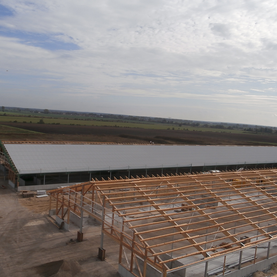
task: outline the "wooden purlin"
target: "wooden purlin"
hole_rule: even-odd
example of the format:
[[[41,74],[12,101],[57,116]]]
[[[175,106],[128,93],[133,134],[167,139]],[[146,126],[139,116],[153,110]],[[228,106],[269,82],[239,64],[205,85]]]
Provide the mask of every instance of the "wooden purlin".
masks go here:
[[[199,252],[205,257],[210,256],[206,254],[211,250],[209,249],[204,250],[200,245],[202,244],[206,244],[208,242],[195,243],[197,242],[193,240],[201,236],[195,236],[191,237],[192,245],[180,247],[179,249],[174,249],[166,251],[164,251],[158,254],[167,253],[169,253],[174,251],[188,248],[192,246],[196,248],[197,250],[200,246],[203,250]],[[234,238],[229,232],[220,226],[221,230],[219,231],[223,233],[229,238],[234,240],[233,241],[236,243],[239,243],[239,241],[235,239]],[[206,216],[208,217],[210,221],[208,222],[212,222],[218,225],[218,223],[213,219],[199,209],[196,210],[196,211],[201,213],[201,216]],[[193,231],[190,230],[189,232],[187,231],[181,232],[178,234],[185,234],[189,235],[187,234]],[[189,199],[183,196],[185,201],[187,202],[192,202]],[[178,257],[174,259],[175,260],[179,259],[178,258]],[[207,228],[208,227],[204,227],[203,229]],[[160,238],[164,236],[159,236]],[[219,239],[222,240],[222,238]],[[174,186],[173,188],[175,189]],[[208,228],[210,228],[209,226]],[[156,236],[155,238],[157,238]]]
[[[138,237],[141,243],[144,244],[144,253],[147,253],[147,249],[156,259],[155,255],[155,251],[151,249],[148,243],[144,241],[143,240],[140,234],[139,235],[137,231],[134,227],[133,229],[132,226],[130,223],[126,223],[128,224],[130,229],[134,231],[133,236],[132,247],[137,236]],[[154,262],[146,255],[140,255],[140,257],[142,257],[146,259],[150,262],[153,263],[154,266],[159,268],[161,270],[166,270],[170,268],[165,264],[161,266],[160,267],[159,263],[155,263],[155,259]],[[107,199],[112,206],[113,206],[114,210],[116,210],[116,206],[108,197]],[[125,218],[125,215],[121,213],[122,212],[117,210],[117,212],[120,216]],[[133,263],[133,251],[131,250],[132,252],[131,267],[132,269]],[[162,261],[158,256],[158,261],[160,262]],[[132,273],[132,270],[131,271]]]
[[[165,227],[163,228],[158,229],[154,229],[147,231],[140,232],[138,233],[143,234],[151,232],[156,232],[160,230],[172,229],[170,228],[172,227]],[[196,232],[204,229],[208,229],[211,228],[209,225],[208,227],[204,227],[192,229],[185,231],[188,233]],[[244,218],[241,218],[241,219],[230,221],[223,223],[221,223],[222,225],[231,223],[235,222],[244,221]],[[158,236],[160,238],[164,238],[168,236],[171,236],[175,233],[170,233],[166,234]],[[189,224],[183,223],[185,224],[179,224],[180,227],[185,227],[189,225],[194,225],[195,223],[191,223]],[[152,239],[156,239],[157,238],[155,235],[154,237],[148,238],[143,239],[143,241],[147,241]],[[210,234],[215,234],[220,233],[223,231],[219,230],[209,233]],[[249,223],[247,223],[239,225],[239,227],[244,227],[249,226]],[[257,216],[248,217],[251,219],[258,218],[262,217],[260,215],[255,215]],[[204,221],[197,222],[197,223],[202,224],[202,223],[205,224],[210,221],[206,220]],[[259,223],[270,221],[267,219],[263,220],[259,220],[256,222],[261,222]],[[224,230],[226,230],[226,231],[234,229],[234,227],[225,228],[224,226]],[[212,227],[219,227],[220,225],[220,223],[216,224],[218,225],[213,225]],[[224,218],[224,217],[218,217],[217,220],[220,219]],[[277,223],[273,225],[277,227]],[[195,238],[199,237],[201,236],[195,236]],[[249,232],[248,230],[243,233]],[[200,216],[203,217],[202,213]],[[254,212],[250,212],[248,213],[252,213]],[[226,219],[227,216],[225,216]],[[232,217],[234,216],[233,214]],[[261,228],[263,227],[258,227]],[[200,235],[203,236],[205,235]]]
[[[219,197],[213,192],[209,189],[204,186],[211,195],[219,201],[224,204],[224,206],[236,213],[237,215],[238,216],[242,218],[250,224],[254,229],[254,230],[258,230],[260,228],[257,225],[252,223],[252,221],[242,214],[237,210],[232,207],[233,206],[229,204],[224,200]],[[247,197],[242,193],[238,190],[234,188],[232,189],[236,190],[241,196],[246,199],[251,203],[257,204],[256,203],[256,202],[252,200],[250,199],[252,198]],[[265,231],[261,230],[261,231],[263,235],[267,235],[267,233]],[[232,187],[231,184],[230,187]]]
[[[208,222],[212,222],[214,226],[215,225],[219,226],[219,227],[222,233],[226,235],[226,236],[230,236],[230,239],[234,241],[232,242],[238,243],[238,240],[235,238],[227,231],[220,225],[218,223],[218,222],[209,215],[205,213],[202,209],[198,208],[197,211],[198,212],[203,216],[209,219],[210,221]],[[188,203],[190,202],[194,203],[186,197],[185,198],[185,199]],[[220,203],[221,201],[221,199],[219,198],[217,198]],[[178,189],[177,190],[178,192]]]
[[[244,220],[248,221],[251,226],[255,229],[260,231],[262,235],[268,236],[267,232],[263,231],[265,230],[260,229],[260,227],[255,224],[249,219],[245,217],[246,216],[238,212],[238,216],[243,217]],[[234,190],[235,190],[246,199],[255,206],[257,207],[258,205],[256,201],[251,199],[252,198],[248,196],[243,193],[237,189],[233,187],[230,184],[230,187]],[[266,212],[266,215],[268,215],[267,210],[265,209],[260,209],[262,212]],[[277,217],[274,217],[275,221],[277,218]],[[272,215],[272,213],[269,214]],[[228,203],[227,205],[229,205]]]
[[[254,185],[260,193],[266,196],[270,199],[274,201],[275,202],[277,202],[277,197],[273,197],[273,196],[262,189],[261,188],[261,187],[254,183],[251,184]],[[277,214],[276,216],[277,211],[277,207],[276,206],[276,210],[275,214],[274,212],[271,212],[267,211],[273,207],[271,207],[267,209],[263,208],[262,211],[266,211],[266,215],[270,215],[273,219],[277,220]],[[267,179],[262,178],[264,179],[261,180],[265,180],[270,183],[274,181]],[[275,183],[274,184],[276,187],[277,190],[277,187]],[[261,174],[260,176],[262,176]]]
[[[179,234],[182,234],[187,240],[189,242],[205,257],[207,256],[207,254],[203,248],[201,246],[197,245],[196,241],[195,241],[192,239],[190,237],[185,231],[182,227],[179,226],[177,222],[172,219],[174,218],[172,218],[165,213],[165,211],[160,210],[159,205],[148,195],[144,192],[142,192],[144,196],[148,199],[149,203],[153,205],[152,206],[168,220],[168,223],[172,224],[174,228],[176,228],[179,232]],[[140,191],[140,188],[137,189]],[[159,253],[155,254],[158,255],[159,255]]]
[[[154,263],[157,268],[168,270],[165,266],[168,262],[201,254],[209,260],[208,254],[215,257],[241,249],[254,246],[270,240],[276,231],[269,232],[269,227],[277,227],[277,197],[271,193],[277,193],[277,170],[257,170],[255,171],[225,172],[214,174],[206,174],[127,179],[98,181],[94,181],[83,184],[85,193],[92,193],[91,197],[97,196],[101,200],[104,195],[108,201],[112,210],[129,225],[129,229],[134,231],[134,235],[137,239],[127,237],[121,238],[122,234],[117,230],[113,230],[110,226],[106,226],[105,232],[131,251],[135,255],[146,258],[149,262]],[[189,253],[162,261],[159,255],[189,249]],[[58,203],[59,214],[67,215],[62,211],[68,204],[64,196],[59,196]],[[226,240],[232,248],[223,250],[220,246],[213,244]],[[182,209],[180,205],[185,202],[192,211],[175,212],[176,207]],[[253,240],[243,246],[241,236],[249,236]],[[72,196],[70,207],[77,210],[76,205],[77,197]],[[177,243],[172,251],[165,247],[162,252],[158,250],[172,243]],[[178,238],[172,241],[166,238],[178,233]],[[81,191],[81,185],[72,186],[75,191]],[[207,206],[217,202],[222,203],[214,208]],[[206,229],[210,237],[206,242],[204,239]],[[149,252],[148,258],[143,254],[144,248]],[[134,255],[130,266],[137,262]],[[173,201],[177,205],[174,207],[167,204]],[[164,239],[166,241],[153,241],[157,238]],[[218,250],[218,253],[211,253],[212,250]],[[168,224],[171,226],[163,226],[158,224]],[[209,244],[208,248],[204,248],[204,244]],[[233,234],[233,229],[239,229]],[[223,238],[217,234],[224,234]],[[167,182],[166,187],[161,187]],[[155,207],[152,211],[149,207]],[[146,219],[150,222],[142,222]],[[160,229],[164,232],[159,234]],[[237,225],[232,226],[236,221]],[[187,242],[182,246],[182,242]],[[159,189],[155,189],[160,185]]]

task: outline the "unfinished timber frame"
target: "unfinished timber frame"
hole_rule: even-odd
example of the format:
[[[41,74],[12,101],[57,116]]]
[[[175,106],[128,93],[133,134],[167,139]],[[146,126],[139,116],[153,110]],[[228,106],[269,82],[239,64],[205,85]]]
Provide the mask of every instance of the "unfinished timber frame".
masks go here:
[[[71,215],[77,216],[82,220],[84,215],[90,216],[102,222],[102,231],[120,244],[119,259],[120,267],[135,276],[211,276],[218,273],[226,275],[242,268],[277,256],[277,250],[273,246],[277,241],[277,169],[265,169],[263,170],[227,172],[204,174],[133,178],[114,180],[93,181],[65,188],[50,191],[50,209],[60,222],[69,224]]]

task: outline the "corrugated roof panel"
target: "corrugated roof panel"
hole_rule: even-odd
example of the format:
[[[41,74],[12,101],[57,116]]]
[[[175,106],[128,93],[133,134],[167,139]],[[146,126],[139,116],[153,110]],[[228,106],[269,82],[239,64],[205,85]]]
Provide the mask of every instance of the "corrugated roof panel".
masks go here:
[[[277,160],[277,147],[236,146],[191,146],[169,145],[79,145],[27,144],[4,144],[9,154],[20,174],[67,172],[93,171],[108,170],[133,169],[178,167],[212,165],[219,165],[238,164],[275,163]]]

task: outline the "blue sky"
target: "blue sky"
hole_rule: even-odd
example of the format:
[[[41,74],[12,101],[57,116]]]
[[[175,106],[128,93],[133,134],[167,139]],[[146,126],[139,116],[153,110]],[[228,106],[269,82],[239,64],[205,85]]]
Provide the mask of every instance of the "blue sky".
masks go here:
[[[69,0],[35,0],[0,0],[0,106],[11,106],[69,110],[177,118],[193,120],[244,123],[273,126],[277,126],[277,23],[276,19],[277,3],[272,0],[194,0],[104,0],[100,1],[88,0],[77,1]]]

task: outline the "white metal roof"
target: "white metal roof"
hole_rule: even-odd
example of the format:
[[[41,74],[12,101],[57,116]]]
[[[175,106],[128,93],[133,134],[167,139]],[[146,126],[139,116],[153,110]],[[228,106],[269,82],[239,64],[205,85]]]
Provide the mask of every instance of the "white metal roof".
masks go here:
[[[4,144],[12,160],[20,174],[50,173],[63,172],[98,171],[128,169],[162,168],[196,166],[243,164],[276,163],[277,159],[277,147],[235,146],[191,146],[169,145],[77,145],[67,144],[63,145],[57,144]]]

